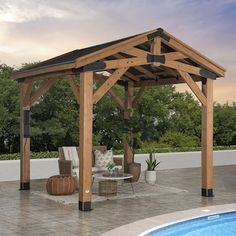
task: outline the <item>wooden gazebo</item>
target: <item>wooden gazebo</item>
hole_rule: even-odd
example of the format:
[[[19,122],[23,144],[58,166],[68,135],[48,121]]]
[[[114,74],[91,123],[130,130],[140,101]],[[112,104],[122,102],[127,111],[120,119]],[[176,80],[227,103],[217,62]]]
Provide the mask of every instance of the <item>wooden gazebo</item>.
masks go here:
[[[34,66],[30,69],[17,71],[13,74],[12,78],[19,81],[21,94],[21,122],[20,120],[21,132],[20,189],[25,190],[30,189],[30,137],[29,130],[30,124],[29,119],[31,106],[54,84],[57,79],[66,78],[80,107],[80,151],[79,156],[80,160],[79,181],[79,209],[84,211],[91,210],[91,192],[92,174],[91,170],[92,160],[92,128],[93,118],[92,113],[93,107],[106,93],[110,94],[124,111],[124,120],[130,119],[132,109],[133,109],[142,95],[146,87],[151,86],[185,83],[189,86],[202,105],[202,196],[213,197],[213,83],[216,78],[220,77],[224,77],[225,69],[176,38],[161,28],[154,30],[103,44],[69,52],[51,59],[42,62]],[[130,148],[128,142],[124,142],[124,151],[125,169],[128,163],[132,162],[132,153]],[[123,86],[125,91],[124,97],[120,97],[112,87],[116,84]],[[31,88],[36,80],[42,80],[44,81],[41,87],[33,93]],[[93,79],[98,80],[101,85],[95,90],[93,84]],[[76,78],[80,79],[80,87],[76,82]],[[202,88],[201,90],[196,82],[201,82]],[[134,88],[138,89],[134,94]]]

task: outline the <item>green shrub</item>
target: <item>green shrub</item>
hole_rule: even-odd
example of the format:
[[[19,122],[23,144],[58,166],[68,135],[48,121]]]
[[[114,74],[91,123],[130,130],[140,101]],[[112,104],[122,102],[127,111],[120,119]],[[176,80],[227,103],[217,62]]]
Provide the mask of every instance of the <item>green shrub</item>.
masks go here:
[[[179,147],[175,148],[171,147],[156,147],[152,145],[149,147],[138,149],[135,150],[135,154],[154,153],[159,153],[178,152],[182,152],[197,151],[201,151],[201,147]],[[59,152],[55,151],[48,152],[50,151],[46,152],[32,152],[31,155],[31,159],[37,159],[54,158],[58,158],[58,153]],[[0,161],[3,160],[19,160],[20,158],[20,153],[14,153],[12,154],[0,154]],[[214,150],[236,150],[236,145],[231,145],[233,146],[216,146],[215,145]],[[125,152],[122,150],[114,150],[114,154],[117,155],[122,154]]]
[[[37,159],[54,158],[58,158],[58,152],[56,151],[50,151],[52,152],[46,151],[48,152],[32,152],[31,155],[31,159]],[[14,153],[12,154],[1,154],[0,156],[0,160],[19,160],[20,158],[20,153]]]
[[[178,152],[186,152],[201,151],[201,147],[179,147],[175,148],[171,147],[151,147],[152,148],[147,148],[137,149],[135,150],[135,154],[141,154],[153,152],[154,153],[161,153]],[[236,150],[236,145],[232,146],[216,146],[212,148],[215,150]],[[122,150],[114,150],[114,153],[117,155],[122,154],[125,152]]]

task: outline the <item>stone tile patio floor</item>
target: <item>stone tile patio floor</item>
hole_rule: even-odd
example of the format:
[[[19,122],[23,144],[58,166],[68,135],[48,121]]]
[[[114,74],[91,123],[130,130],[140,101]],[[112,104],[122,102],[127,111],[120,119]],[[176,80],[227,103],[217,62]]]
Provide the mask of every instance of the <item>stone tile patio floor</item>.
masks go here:
[[[119,226],[152,216],[188,209],[212,205],[236,203],[236,165],[232,166],[227,166],[215,167],[215,179],[214,198],[206,198],[200,196],[200,169],[196,168],[169,170],[164,170],[158,171],[158,182],[160,185],[179,188],[188,190],[188,192],[174,193],[158,196],[139,197],[127,199],[113,200],[109,200],[102,202],[97,202],[93,204],[93,211],[89,212],[82,212],[77,210],[77,204],[65,205],[41,197],[33,194],[29,191],[19,191],[19,182],[0,182],[0,235],[72,235],[95,236]],[[45,180],[35,180],[31,182],[31,191],[38,191],[45,189]]]

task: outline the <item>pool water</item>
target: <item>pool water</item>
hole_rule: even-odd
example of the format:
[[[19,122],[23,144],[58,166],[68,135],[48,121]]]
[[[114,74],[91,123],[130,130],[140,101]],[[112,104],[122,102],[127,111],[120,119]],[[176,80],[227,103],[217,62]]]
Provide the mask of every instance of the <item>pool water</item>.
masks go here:
[[[168,226],[162,228],[154,231],[147,234],[147,236],[183,236],[181,235],[188,236],[236,236],[236,212],[232,212],[228,213],[225,213],[217,215],[213,215],[209,216],[186,221]]]

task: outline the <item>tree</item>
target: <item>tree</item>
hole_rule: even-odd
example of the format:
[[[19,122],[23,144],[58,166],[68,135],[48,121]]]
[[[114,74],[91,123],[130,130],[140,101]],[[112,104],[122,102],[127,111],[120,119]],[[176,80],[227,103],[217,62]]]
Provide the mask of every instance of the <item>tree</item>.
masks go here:
[[[20,117],[19,108],[19,87],[16,81],[9,80],[13,70],[13,68],[3,64],[0,67],[0,124],[0,147],[1,153],[8,152],[15,152],[19,150],[19,115]]]
[[[48,92],[43,95],[39,100],[36,105],[31,108],[31,144],[32,150],[36,151],[51,150],[57,150],[58,146],[68,145],[77,146],[79,143],[79,107],[76,102],[67,82],[63,79],[58,79],[57,83],[50,88]],[[36,87],[40,86],[36,82]]]
[[[94,138],[96,142],[96,144],[101,145],[105,145],[109,148],[122,149],[123,147],[123,110],[120,109],[117,104],[112,97],[108,94],[106,94],[94,107],[94,112],[93,110],[94,117],[93,128],[94,134]],[[115,86],[113,89],[117,92],[116,93],[122,96],[123,94],[123,88],[119,86]]]
[[[169,104],[170,114],[170,130],[173,132],[181,133],[188,136],[193,138],[196,142],[196,146],[200,146],[201,130],[201,108],[198,102],[193,98],[192,94],[191,94],[187,92],[183,93],[175,92],[172,99],[171,103]],[[186,146],[188,145],[187,143]]]
[[[225,146],[232,145],[236,144],[236,103],[233,103],[231,106],[227,103],[223,105],[217,104],[215,104],[214,109],[214,139],[215,145]]]

